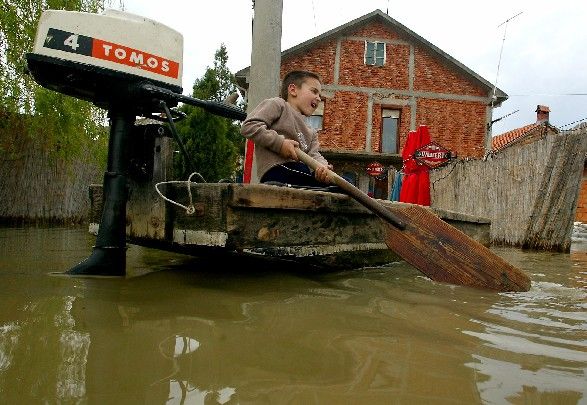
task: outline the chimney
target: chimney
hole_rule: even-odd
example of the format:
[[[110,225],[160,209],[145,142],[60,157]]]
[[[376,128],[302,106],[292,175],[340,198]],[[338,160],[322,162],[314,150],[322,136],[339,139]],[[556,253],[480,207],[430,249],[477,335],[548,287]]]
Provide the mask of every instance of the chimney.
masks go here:
[[[537,123],[546,122],[544,121],[549,121],[549,114],[550,110],[548,106],[540,105],[538,105],[536,110],[537,116]]]

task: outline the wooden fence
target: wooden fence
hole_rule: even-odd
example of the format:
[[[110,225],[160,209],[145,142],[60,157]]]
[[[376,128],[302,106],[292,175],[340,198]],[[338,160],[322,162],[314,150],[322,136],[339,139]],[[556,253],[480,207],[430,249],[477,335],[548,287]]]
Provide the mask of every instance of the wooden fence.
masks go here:
[[[15,138],[11,153],[3,153],[0,157],[0,221],[4,223],[17,224],[28,223],[51,223],[68,224],[79,223],[87,219],[89,207],[88,185],[93,182],[102,182],[103,169],[94,164],[78,159],[60,159],[52,156],[41,146],[26,137]]]
[[[434,207],[491,219],[491,242],[533,249],[542,249],[556,251],[570,251],[571,236],[587,148],[587,129],[582,128],[547,136],[531,144],[511,146],[482,160],[457,161],[431,173],[431,200]]]

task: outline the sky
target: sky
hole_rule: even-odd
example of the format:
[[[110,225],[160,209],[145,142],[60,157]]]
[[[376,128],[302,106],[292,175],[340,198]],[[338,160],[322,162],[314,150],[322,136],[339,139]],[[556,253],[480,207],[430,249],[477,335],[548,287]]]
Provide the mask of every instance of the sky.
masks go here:
[[[509,115],[493,125],[493,136],[535,122],[537,105],[548,105],[551,111],[549,120],[553,125],[567,129],[573,127],[565,125],[587,118],[587,2],[576,0],[528,0],[481,2],[462,0],[427,1],[365,0],[348,2],[343,0],[283,0],[281,48],[285,50],[377,9],[387,13],[394,19],[439,48],[509,95],[509,99],[494,110],[493,119]],[[208,66],[212,66],[215,52],[224,42],[228,53],[228,67],[233,73],[250,65],[251,47],[251,26],[253,13],[251,0],[116,0],[114,7],[158,21],[180,32],[184,38],[184,51],[183,92],[190,95],[193,82],[202,76]]]

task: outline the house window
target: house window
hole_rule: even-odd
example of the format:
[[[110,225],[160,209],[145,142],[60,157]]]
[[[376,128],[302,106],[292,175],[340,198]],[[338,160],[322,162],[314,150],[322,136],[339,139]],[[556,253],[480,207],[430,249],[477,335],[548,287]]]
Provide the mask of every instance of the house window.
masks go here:
[[[382,129],[381,152],[388,153],[398,153],[398,140],[399,128],[400,110],[384,109],[382,111],[382,122],[383,120]]]
[[[366,65],[381,66],[385,65],[385,59],[386,55],[384,42],[373,42],[365,41],[365,53],[364,60]]]
[[[321,130],[323,127],[323,119],[324,103],[320,102],[318,106],[314,112],[312,116],[310,116],[306,117],[306,122],[309,127],[317,131]]]

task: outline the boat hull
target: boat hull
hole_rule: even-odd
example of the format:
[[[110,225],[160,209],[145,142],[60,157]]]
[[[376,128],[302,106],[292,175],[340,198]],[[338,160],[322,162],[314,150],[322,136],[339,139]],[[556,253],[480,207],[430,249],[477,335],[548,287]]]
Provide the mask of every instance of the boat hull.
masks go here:
[[[171,201],[163,200],[151,182],[144,184],[132,182],[130,196],[127,206],[126,233],[129,243],[198,256],[223,257],[231,256],[292,262],[332,270],[384,265],[401,259],[385,244],[383,221],[350,197],[339,193],[291,188],[260,184],[212,183],[192,183],[188,186],[186,182],[159,184],[159,191]],[[488,243],[490,222],[486,220],[464,216],[455,213],[443,212],[441,217],[482,243]],[[93,185],[91,189],[92,217],[91,231],[97,234],[101,200],[101,186]],[[380,201],[384,204],[402,204],[396,202]],[[192,207],[189,211],[182,207]]]

